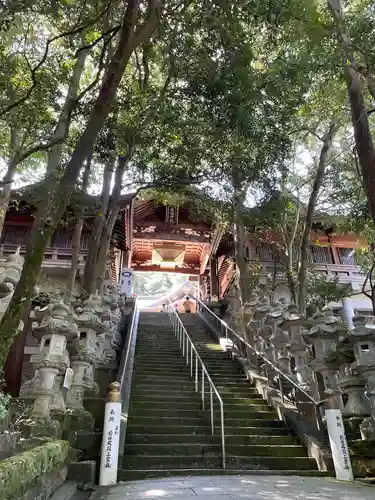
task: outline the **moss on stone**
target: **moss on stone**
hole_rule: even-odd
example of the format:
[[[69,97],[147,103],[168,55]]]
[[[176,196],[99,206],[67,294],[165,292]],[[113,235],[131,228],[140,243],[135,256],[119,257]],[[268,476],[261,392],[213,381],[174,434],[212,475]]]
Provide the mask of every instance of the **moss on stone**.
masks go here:
[[[24,452],[16,456],[0,461],[0,499],[11,500],[21,498],[26,491],[36,485],[40,479],[55,470],[57,470],[67,463],[69,454],[69,443],[65,441],[52,441]]]

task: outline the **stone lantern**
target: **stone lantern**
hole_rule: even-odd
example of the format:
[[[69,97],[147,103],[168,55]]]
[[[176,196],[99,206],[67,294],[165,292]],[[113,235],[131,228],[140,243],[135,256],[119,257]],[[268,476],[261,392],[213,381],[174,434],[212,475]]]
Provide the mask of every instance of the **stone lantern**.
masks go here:
[[[283,318],[283,312],[284,306],[279,302],[275,302],[268,313],[265,322],[265,326],[262,332],[262,336],[266,339],[265,353],[268,359],[273,363],[277,364],[277,357],[275,345],[273,344],[273,340],[277,335],[277,329],[281,323]],[[265,329],[267,326],[270,330],[270,336]]]
[[[79,332],[79,337],[68,346],[70,351],[71,367],[74,374],[71,388],[68,394],[67,401],[67,406],[72,418],[72,425],[76,430],[81,429],[88,429],[92,428],[94,421],[92,415],[84,409],[83,400],[85,391],[92,390],[93,386],[92,373],[92,365],[97,357],[96,346],[96,334],[103,334],[104,326],[98,315],[97,302],[91,295],[88,300],[84,301],[82,308],[77,309],[78,315],[76,321]]]
[[[314,314],[310,322],[313,326],[306,332],[302,333],[305,342],[313,347],[314,357],[308,364],[313,371],[321,373],[323,378],[325,391],[332,391],[342,408],[342,394],[338,384],[338,371],[335,367],[334,370],[327,362],[327,357],[335,351],[340,334],[344,333],[345,325],[340,325],[337,317],[333,316],[332,311],[328,309],[324,313],[318,312]]]
[[[375,440],[375,328],[374,321],[364,317],[356,317],[353,322],[355,328],[348,333],[348,340],[353,346],[354,354],[356,361],[356,367],[357,373],[365,379],[367,387],[366,395],[370,401],[371,409],[371,413],[369,417],[365,418],[360,426],[362,438],[366,440]]]
[[[263,329],[266,336],[271,332],[269,328],[264,329],[265,322],[267,315],[270,310],[270,303],[268,297],[263,297],[257,304],[255,308],[254,316],[254,320],[257,322],[258,326],[256,330],[256,335],[254,339],[257,351],[263,353],[264,348],[265,344],[265,339],[262,335]]]
[[[280,324],[280,328],[288,332],[289,342],[290,342],[289,351],[294,360],[295,364],[296,378],[299,384],[305,391],[309,391],[311,388],[311,375],[308,363],[308,348],[304,340],[302,335],[305,330],[306,322],[304,314],[300,313],[298,309],[295,305],[289,305],[285,311],[282,323]]]
[[[245,303],[243,308],[244,316],[246,319],[247,324],[246,325],[246,336],[247,342],[251,345],[253,345],[258,330],[260,326],[259,321],[255,321],[254,316],[256,312],[259,305],[258,298],[256,294],[252,294],[249,301]]]
[[[119,330],[119,325],[122,313],[125,312],[126,304],[120,304],[119,296],[114,287],[107,287],[107,292],[103,296],[102,302],[103,312],[102,318],[105,326],[104,339],[104,343],[101,356],[99,362],[100,365],[107,365],[112,363],[116,357],[116,350],[120,350],[122,343],[122,339]]]
[[[40,340],[40,352],[31,357],[31,361],[37,372],[38,385],[34,388],[35,399],[33,408],[30,417],[23,425],[24,430],[30,435],[55,436],[59,435],[59,423],[51,419],[51,413],[52,402],[56,403],[54,409],[64,412],[65,406],[61,392],[61,383],[66,370],[69,365],[69,358],[66,347],[67,342],[77,337],[78,329],[69,307],[61,299],[50,304],[45,310],[40,323],[33,323],[33,331],[34,337]],[[58,383],[55,381],[59,375]]]

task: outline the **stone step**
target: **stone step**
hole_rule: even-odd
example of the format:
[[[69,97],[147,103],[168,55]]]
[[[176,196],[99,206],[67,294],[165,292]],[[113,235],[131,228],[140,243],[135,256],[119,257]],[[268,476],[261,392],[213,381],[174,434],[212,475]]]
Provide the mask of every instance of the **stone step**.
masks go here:
[[[176,434],[211,435],[211,428],[207,421],[202,425],[197,425],[169,424],[168,427],[158,422],[158,424],[152,423],[145,423],[135,420],[133,423],[130,419],[127,429],[127,436],[133,434],[151,434],[156,435]],[[244,437],[252,435],[272,437],[275,436],[291,436],[290,430],[285,427],[272,427],[246,426],[240,427],[225,425],[225,432],[229,435],[235,435],[238,437]],[[215,426],[215,435],[220,435],[221,430],[219,426]]]
[[[129,433],[128,431],[126,440],[127,445],[132,444],[148,443],[153,444],[178,443],[205,443],[221,444],[221,436],[218,434],[215,435],[207,434],[147,434],[143,433],[139,434]],[[230,445],[295,445],[299,443],[296,437],[289,435],[231,435],[225,434],[225,444]],[[209,427],[206,431],[210,432]]]
[[[195,411],[200,411],[202,404],[201,399],[197,394],[195,397],[190,399],[172,398],[168,401],[157,399],[152,399],[140,396],[132,397],[131,400],[131,408],[139,410],[158,409],[165,409],[167,410],[175,407],[181,409],[191,409]],[[230,412],[240,410],[253,412],[264,411],[270,411],[271,407],[267,406],[262,400],[257,404],[240,404],[225,402],[223,402],[225,412]],[[219,404],[215,398],[214,405],[216,410]],[[273,416],[275,413],[273,409]]]
[[[174,387],[179,386],[189,385],[193,384],[193,379],[190,378],[188,374],[185,376],[181,375],[167,376],[163,377],[156,374],[144,374],[140,373],[135,377],[134,384],[136,385],[142,383],[142,384],[163,385],[173,385]],[[250,385],[246,381],[242,382],[231,381],[217,380],[219,381],[212,380],[215,386],[219,393],[221,389],[223,392],[230,391],[230,389],[234,390],[238,393],[242,391],[242,392],[248,388],[250,389]],[[205,381],[206,387],[208,387],[208,383],[206,379]]]
[[[130,455],[135,456],[141,455],[146,456],[174,456],[178,457],[183,456],[202,456],[206,457],[211,456],[220,456],[222,451],[222,447],[221,443],[214,444],[200,443],[175,443],[167,442],[162,444],[145,443],[139,444],[126,444],[124,451],[126,457]],[[234,445],[228,442],[225,447],[227,457],[251,457],[255,456],[260,457],[280,457],[284,458],[297,457],[307,457],[307,453],[305,447],[293,444],[291,445],[273,445],[269,444],[263,445]]]
[[[167,427],[172,426],[179,426],[181,425],[194,427],[195,425],[204,426],[210,418],[210,414],[207,410],[204,414],[203,410],[201,417],[195,413],[195,417],[187,416],[172,416],[164,415],[152,416],[135,414],[132,411],[129,416],[129,423],[133,424],[137,423],[142,426],[152,425],[157,418],[158,423]],[[233,427],[237,426],[242,427],[266,427],[283,428],[284,424],[281,420],[276,420],[257,418],[250,418],[242,419],[225,416],[225,427]],[[219,419],[219,414],[217,414],[216,425],[218,425]]]
[[[188,366],[185,356],[184,358],[181,353],[180,355],[172,357],[168,360],[167,359],[163,360],[153,358],[152,365],[150,362],[150,357],[140,361],[137,357],[135,358],[134,369],[136,370],[140,369],[151,370],[172,370],[177,369],[181,367],[185,367],[189,366],[189,370],[191,365],[189,356],[189,364]],[[205,364],[206,367],[210,373],[226,374],[231,375],[238,377],[243,376],[243,372],[241,373],[240,369],[232,369],[232,367],[225,367],[219,365],[215,365]],[[195,369],[195,359],[193,359],[193,369]],[[201,366],[202,365],[198,364],[199,373],[201,370]]]
[[[192,418],[196,416],[200,416],[200,409],[188,407],[173,406],[162,408],[155,405],[151,406],[143,405],[132,405],[130,410],[133,417],[139,415],[143,417],[155,418],[166,417],[184,417]],[[233,419],[237,420],[258,419],[270,419],[272,420],[276,418],[276,413],[274,410],[270,411],[241,409],[239,410],[224,406],[225,416],[225,421],[230,421]],[[209,412],[210,405],[207,400],[205,410]],[[215,408],[215,413],[219,413],[217,405]]]
[[[174,348],[175,352],[171,352],[161,349],[160,349],[157,357],[152,354],[149,349],[143,348],[138,350],[136,345],[135,356],[136,360],[144,360],[148,359],[159,360],[169,360],[175,357],[176,353],[177,354],[181,355],[182,349],[177,344]],[[229,358],[224,354],[219,353],[215,357],[213,361],[219,365],[224,364],[228,364],[228,366],[236,366],[236,363]],[[211,362],[211,358],[207,358],[201,355],[202,362]]]
[[[170,468],[185,469],[221,468],[222,460],[221,456],[195,456],[187,455],[183,456],[169,455],[124,455],[122,463],[122,468],[127,469],[147,469],[151,468],[160,469]],[[227,456],[227,468],[242,469],[271,469],[280,471],[293,469],[296,470],[312,470],[317,467],[315,459],[304,456],[298,457],[284,457],[254,456],[250,457],[246,456]]]
[[[180,401],[183,403],[193,402],[201,399],[201,392],[195,392],[193,386],[189,391],[185,391],[182,393],[170,393],[169,389],[155,393],[152,391],[148,390],[143,393],[143,391],[132,391],[131,396],[133,401],[148,401],[151,403],[161,402],[167,405],[173,403],[173,401]],[[253,406],[265,406],[270,407],[263,398],[261,398],[259,394],[251,397],[238,397],[226,394],[221,396],[224,404],[226,405]],[[210,394],[206,391],[206,397]]]
[[[294,469],[288,470],[274,470],[270,469],[266,470],[252,469],[237,469],[233,468],[229,469],[218,468],[192,469],[177,469],[173,468],[159,469],[151,469],[119,469],[118,474],[118,481],[133,481],[140,480],[182,476],[221,476],[225,475],[229,476],[236,475],[246,476],[259,475],[268,475],[273,476],[282,474],[284,476],[320,477],[334,477],[334,472],[318,471],[317,469],[305,470]],[[216,498],[212,495],[212,499]],[[219,496],[215,497],[219,500]]]
[[[186,384],[169,385],[167,382],[159,383],[150,383],[150,381],[143,381],[133,380],[132,387],[132,394],[138,393],[148,392],[160,394],[171,393],[178,393],[179,391],[183,391],[183,393],[191,393],[194,389],[194,382],[191,380],[187,381]],[[220,395],[224,400],[226,396],[245,398],[260,398],[260,396],[255,389],[249,388],[242,391],[235,387],[222,387],[216,386]],[[209,392],[206,385],[206,394],[209,394]],[[201,389],[199,386],[199,393]]]
[[[135,424],[142,426],[146,426],[151,425],[156,421],[161,425],[167,430],[169,426],[180,425],[189,427],[200,426],[205,426],[209,420],[209,416],[206,417],[202,411],[202,415],[197,415],[196,412],[194,417],[171,416],[167,416],[163,415],[158,417],[152,416],[135,415],[134,412],[130,412],[128,420],[128,425]]]

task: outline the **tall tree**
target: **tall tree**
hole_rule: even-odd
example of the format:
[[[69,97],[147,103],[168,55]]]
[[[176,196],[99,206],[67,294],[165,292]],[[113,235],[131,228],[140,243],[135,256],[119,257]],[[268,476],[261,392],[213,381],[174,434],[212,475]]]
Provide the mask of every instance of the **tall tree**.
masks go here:
[[[373,83],[373,69],[372,62],[368,56],[368,52],[365,53],[364,61],[361,60],[361,54],[350,33],[350,27],[345,17],[341,0],[326,0],[332,14],[342,60],[343,74],[345,76],[351,113],[357,154],[363,180],[363,186],[368,200],[369,210],[373,222],[375,222],[375,148],[369,122],[369,108],[367,104],[366,89],[375,98]],[[368,37],[374,29],[360,33],[362,39],[361,46],[369,48]],[[373,6],[369,1],[360,6],[362,11],[367,11],[374,21]],[[364,87],[362,77],[363,72],[366,76],[368,87]]]

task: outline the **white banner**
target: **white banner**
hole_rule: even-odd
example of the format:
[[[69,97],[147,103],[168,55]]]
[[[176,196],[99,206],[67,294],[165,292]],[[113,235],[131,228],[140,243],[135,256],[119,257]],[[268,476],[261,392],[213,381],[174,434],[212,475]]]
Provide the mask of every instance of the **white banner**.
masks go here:
[[[130,297],[132,292],[132,291],[133,269],[129,268],[125,268],[121,271],[120,292],[120,293],[124,294],[128,297]]]
[[[66,370],[63,383],[63,388],[70,390],[70,388],[71,388],[74,376],[74,373],[72,369],[68,367]]]
[[[105,408],[104,424],[101,451],[99,485],[103,486],[116,484],[117,482],[118,461],[119,449],[120,429],[121,407],[121,402],[107,402]]]
[[[325,409],[326,420],[330,444],[334,466],[337,480],[353,481],[353,475],[350,454],[348,447],[341,410],[337,409]]]

